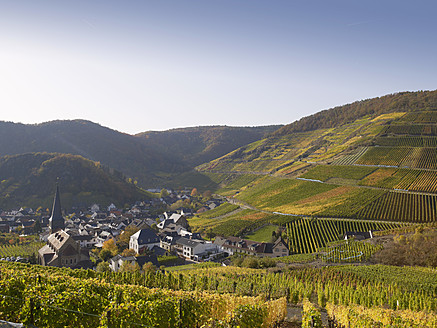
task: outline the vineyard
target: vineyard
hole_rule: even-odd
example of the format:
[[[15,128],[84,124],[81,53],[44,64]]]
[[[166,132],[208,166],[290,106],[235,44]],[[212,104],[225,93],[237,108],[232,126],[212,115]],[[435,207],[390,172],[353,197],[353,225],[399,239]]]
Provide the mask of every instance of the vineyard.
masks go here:
[[[273,301],[266,301],[261,297],[243,297],[226,294],[210,294],[205,292],[177,291],[166,289],[151,289],[146,287],[115,284],[88,277],[92,272],[82,271],[80,278],[70,276],[60,271],[45,272],[41,269],[27,267],[27,274],[23,275],[20,266],[11,266],[7,268],[3,267],[0,283],[3,300],[0,305],[1,319],[44,327],[62,327],[66,326],[89,327],[117,327],[136,326],[159,327],[193,327],[207,324],[214,325],[219,323],[247,327],[248,322],[257,327],[270,327],[283,319],[286,313],[286,301],[283,297]]]
[[[367,152],[368,148],[369,147],[361,147],[359,148],[351,154],[347,155],[345,155],[336,160],[332,162],[332,165],[351,165],[355,164],[358,159]]]
[[[433,124],[434,125],[406,124],[394,124],[387,126],[387,127],[384,131],[385,134],[404,135],[418,135],[433,136],[437,135],[437,126]]]
[[[406,222],[423,223],[436,221],[436,198],[437,196],[417,194],[411,194],[396,192],[388,192],[357,213],[357,216],[362,219],[369,219],[386,220],[402,222]]]
[[[437,316],[426,312],[417,312],[409,310],[395,310],[378,307],[369,308],[359,305],[335,305],[329,302],[326,306],[327,312],[333,323],[341,327],[360,327],[364,328],[383,327],[413,327],[432,328],[437,327]]]
[[[136,324],[157,327],[191,327],[220,320],[227,322],[243,317],[246,324],[255,320],[258,324],[246,327],[269,327],[284,317],[285,302],[295,304],[310,301],[329,308],[329,304],[351,307],[362,306],[368,308],[376,307],[400,311],[415,311],[410,316],[418,316],[420,311],[426,314],[428,322],[436,319],[437,303],[437,277],[435,269],[382,266],[348,266],[316,268],[305,268],[276,273],[253,269],[232,267],[209,267],[177,272],[133,273],[98,272],[87,270],[33,266],[4,262],[0,264],[2,274],[0,278],[1,292],[4,297],[0,305],[1,318],[28,323],[33,322],[38,326],[51,327],[55,321],[58,325],[85,327],[122,327]],[[317,311],[307,304],[306,311]],[[333,312],[340,314],[340,309]]]
[[[348,166],[326,165],[318,165],[313,168],[309,171],[301,176],[302,178],[315,179],[323,181],[326,181],[333,178],[336,178],[352,180],[360,180],[362,179],[376,170],[376,168],[363,167],[357,166]]]
[[[428,137],[408,136],[403,137],[381,137],[375,138],[375,144],[379,146],[398,147],[437,147],[437,137]]]
[[[314,253],[325,247],[330,243],[342,239],[346,232],[365,232],[377,230],[383,230],[392,229],[400,226],[396,224],[378,223],[354,220],[325,220],[319,219],[301,218],[292,222],[287,225],[287,234],[289,242],[289,248],[291,252],[300,254],[301,253]]]
[[[350,262],[360,262],[368,260],[373,254],[382,248],[382,246],[376,246],[368,243],[349,240],[337,243],[333,246],[326,249],[326,251],[322,254],[321,259],[327,262],[339,263]]]
[[[436,123],[437,121],[437,112],[435,111],[417,111],[415,112],[411,112],[400,118],[399,122],[407,122],[417,124],[421,124]]]
[[[422,192],[437,193],[437,171],[429,171],[406,169],[400,169],[382,168],[377,170],[359,182],[359,185],[372,186],[382,188],[397,189]]]
[[[38,250],[46,243],[38,242],[34,242],[32,243],[21,245],[1,245],[0,248],[0,258],[14,257],[18,257],[18,256],[26,258],[29,258],[32,254],[37,254]]]
[[[366,165],[413,168],[430,169],[437,170],[437,148],[401,147],[398,148],[394,147],[371,147],[357,160],[352,164]]]

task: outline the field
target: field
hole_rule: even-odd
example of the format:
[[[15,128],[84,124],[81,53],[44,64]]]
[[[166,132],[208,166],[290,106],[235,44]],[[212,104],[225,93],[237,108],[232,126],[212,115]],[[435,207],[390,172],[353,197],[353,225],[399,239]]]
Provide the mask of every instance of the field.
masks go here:
[[[437,147],[437,137],[430,137],[408,136],[402,137],[381,137],[375,138],[375,144],[379,146],[400,147]]]
[[[24,258],[28,258],[34,254],[37,254],[38,250],[46,243],[38,242],[32,242],[32,243],[21,245],[1,245],[0,248],[0,258],[13,257],[17,257],[19,256]]]
[[[289,179],[267,178],[263,180],[263,182],[239,194],[237,198],[261,209],[282,212],[282,207],[286,207],[291,204],[299,201],[331,190],[336,188],[336,186],[314,182],[302,181]]]
[[[306,173],[301,176],[301,178],[316,179],[323,181],[326,181],[330,179],[335,178],[355,180],[360,180],[362,179],[376,170],[375,168],[364,167],[356,166],[347,166],[325,165],[318,165],[310,170]]]
[[[330,243],[342,239],[346,232],[365,232],[377,230],[385,230],[394,228],[399,225],[394,224],[378,223],[355,220],[331,220],[321,219],[301,218],[291,222],[287,226],[287,232],[289,243],[289,248],[292,253],[312,253],[317,252],[328,245]]]
[[[228,203],[224,203],[220,205],[213,209],[197,215],[199,218],[204,219],[209,219],[225,215],[234,211],[239,208],[239,206]]]
[[[366,242],[360,242],[348,240],[336,243],[335,245],[327,248],[325,252],[323,252],[320,258],[327,262],[339,263],[352,262],[357,262],[366,261],[376,252],[382,248],[381,244],[377,246]]]
[[[189,219],[189,223],[194,231],[210,231],[218,235],[231,236],[240,236],[266,224],[270,222],[271,215],[264,213],[248,209],[245,209],[236,213],[217,219],[214,218],[210,219],[193,218]]]
[[[433,124],[434,125],[406,124],[394,124],[387,126],[386,129],[385,128],[384,133],[391,135],[411,135],[436,136],[437,134],[437,126]]]
[[[377,170],[358,183],[361,185],[370,186],[382,188],[397,189],[422,192],[437,193],[437,171],[429,171],[405,169],[400,169],[382,168]]]
[[[393,221],[423,223],[436,221],[436,196],[416,194],[411,194],[394,192],[387,193],[370,204],[357,213],[357,217],[364,219],[371,219]]]
[[[267,225],[251,233],[244,236],[243,238],[246,239],[258,242],[270,242],[272,238],[272,232],[276,231],[279,227],[275,225]]]
[[[99,273],[87,270],[75,270],[22,265],[11,263],[0,263],[3,301],[0,305],[0,319],[47,327],[53,327],[60,324],[70,326],[72,322],[78,327],[145,325],[160,327],[187,327],[200,326],[209,320],[210,325],[220,319],[224,321],[240,318],[240,326],[260,327],[271,327],[284,318],[286,302],[293,304],[301,304],[309,301],[318,303],[318,307],[327,309],[330,315],[342,320],[343,309],[331,306],[344,307],[348,311],[357,311],[358,306],[374,311],[409,311],[409,317],[397,321],[396,327],[426,327],[427,323],[437,322],[437,277],[435,269],[417,268],[404,268],[378,265],[366,266],[333,266],[318,268],[309,267],[276,273],[265,270],[233,267],[207,267],[195,266],[190,270],[174,272],[138,273]],[[21,275],[24,269],[28,275]],[[345,243],[339,247],[347,247]],[[356,247],[351,243],[350,248]]]

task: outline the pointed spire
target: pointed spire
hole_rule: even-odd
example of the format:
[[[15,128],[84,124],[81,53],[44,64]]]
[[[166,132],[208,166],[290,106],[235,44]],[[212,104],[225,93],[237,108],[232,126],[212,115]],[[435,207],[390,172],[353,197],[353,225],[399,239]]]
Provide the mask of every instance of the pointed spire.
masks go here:
[[[49,221],[50,225],[51,233],[64,229],[65,225],[63,216],[62,215],[61,205],[60,198],[59,185],[58,183],[59,179],[58,177],[56,184],[56,191],[53,204],[52,213]]]

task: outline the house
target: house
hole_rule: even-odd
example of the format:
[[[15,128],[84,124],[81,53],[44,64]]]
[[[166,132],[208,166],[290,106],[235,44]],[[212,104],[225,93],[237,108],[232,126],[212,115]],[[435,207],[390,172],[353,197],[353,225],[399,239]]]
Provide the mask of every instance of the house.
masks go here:
[[[118,272],[123,264],[123,263],[127,262],[131,264],[133,263],[137,263],[140,268],[142,268],[144,264],[150,262],[156,266],[160,265],[155,254],[135,257],[136,256],[130,256],[126,257],[119,254],[109,260],[109,265],[113,272]]]
[[[129,248],[134,250],[135,252],[139,254],[143,253],[146,249],[146,248],[150,250],[151,249],[155,246],[160,246],[160,240],[156,233],[151,229],[150,228],[146,228],[140,230],[134,234],[130,237],[129,246]]]
[[[254,241],[246,240],[236,237],[230,237],[224,238],[220,237],[216,237],[214,243],[222,251],[232,255],[237,253],[241,253],[251,255],[262,257],[274,257],[289,256],[289,250],[287,245],[285,241],[280,237],[273,243],[259,243]]]
[[[109,260],[109,265],[112,270],[112,271],[117,272],[119,271],[124,262],[133,263],[137,262],[136,261],[136,259],[134,256],[130,256],[126,257],[119,254]]]
[[[160,241],[160,247],[164,249],[169,252],[174,252],[176,251],[175,246],[176,248],[176,241],[181,237],[175,234],[173,236],[171,235],[167,235],[163,238]]]
[[[215,244],[206,242],[201,240],[188,239],[184,237],[180,237],[180,238],[176,240],[175,247],[178,254],[183,257],[189,259],[198,259],[202,257],[206,257],[210,254],[216,253],[218,252],[218,248]]]
[[[358,240],[362,240],[374,238],[373,237],[372,231],[367,231],[369,232],[346,232],[344,238],[344,240],[353,239]]]
[[[165,212],[166,218],[166,219],[157,224],[157,226],[159,229],[163,229],[167,226],[171,224],[174,224],[182,227],[186,229],[189,227],[188,221],[187,220],[183,212],[180,214],[173,213],[169,218]]]

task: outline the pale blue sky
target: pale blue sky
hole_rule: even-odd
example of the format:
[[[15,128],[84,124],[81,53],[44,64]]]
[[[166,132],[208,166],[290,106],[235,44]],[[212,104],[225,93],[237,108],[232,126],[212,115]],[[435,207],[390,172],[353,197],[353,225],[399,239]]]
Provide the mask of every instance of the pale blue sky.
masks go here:
[[[127,133],[201,125],[247,125],[286,124],[302,117],[330,107],[400,91],[433,90],[437,88],[437,47],[435,40],[437,21],[434,17],[437,7],[432,1],[323,1],[239,0],[111,1],[0,1],[0,120],[28,123],[37,123],[57,119],[87,119]]]

